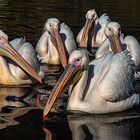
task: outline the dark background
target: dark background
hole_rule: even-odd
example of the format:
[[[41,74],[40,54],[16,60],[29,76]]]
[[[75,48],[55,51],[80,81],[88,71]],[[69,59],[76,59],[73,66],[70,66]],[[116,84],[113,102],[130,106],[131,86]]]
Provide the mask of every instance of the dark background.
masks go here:
[[[135,36],[139,41],[140,39],[140,1],[138,0],[0,0],[0,28],[6,32],[9,36],[10,40],[20,36],[25,36],[27,40],[34,44],[34,46],[42,33],[44,24],[48,17],[57,17],[60,21],[64,21],[65,22],[70,26],[76,36],[78,32],[79,32],[85,21],[85,15],[88,10],[91,9],[95,8],[99,16],[104,13],[107,13],[110,17],[112,21],[116,21],[120,23],[122,28],[123,33],[128,34]]]

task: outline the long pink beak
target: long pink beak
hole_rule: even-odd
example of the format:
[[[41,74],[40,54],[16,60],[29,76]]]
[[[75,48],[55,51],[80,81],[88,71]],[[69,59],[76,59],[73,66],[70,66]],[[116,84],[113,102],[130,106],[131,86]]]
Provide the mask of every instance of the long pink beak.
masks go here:
[[[82,34],[80,42],[80,47],[82,48],[86,46],[88,39],[90,31],[93,26],[93,25],[95,22],[96,21],[92,18],[93,19],[86,19],[86,21]]]
[[[3,42],[5,43],[1,43],[0,46],[0,54],[1,56],[5,56],[11,59],[12,60],[25,71],[34,78],[42,84],[42,80],[41,78],[35,70],[24,60],[21,56],[8,42]]]
[[[54,28],[56,29],[53,29],[53,33],[55,37],[56,45],[59,55],[60,59],[61,62],[63,67],[65,68],[63,69],[66,69],[68,61],[68,53],[66,49],[65,45],[59,32],[58,28]]]
[[[72,78],[73,80],[73,84],[75,81],[76,83],[78,79],[80,74],[79,74],[80,72],[79,69],[80,71],[80,65],[79,65],[72,63],[73,64],[68,64],[66,69],[61,76],[53,89],[45,106],[43,114],[43,119],[45,119],[47,115],[50,111],[56,100],[59,94],[64,91],[65,88],[71,84],[72,84],[71,81]],[[76,80],[73,78],[76,77]],[[79,71],[79,72],[78,74],[78,71]]]

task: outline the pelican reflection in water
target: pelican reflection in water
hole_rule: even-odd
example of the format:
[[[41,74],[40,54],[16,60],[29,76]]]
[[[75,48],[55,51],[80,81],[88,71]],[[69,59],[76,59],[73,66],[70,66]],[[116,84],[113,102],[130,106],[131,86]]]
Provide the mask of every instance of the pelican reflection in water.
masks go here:
[[[101,44],[107,39],[104,33],[104,29],[105,29],[107,23],[110,22],[110,18],[105,14],[102,15],[98,18],[96,11],[93,9],[91,10],[89,10],[86,15],[86,22],[84,26],[80,32],[79,33],[77,37],[77,43],[78,43],[80,47],[89,47],[93,48],[94,47],[98,47],[96,48],[100,47]]]
[[[19,124],[20,123],[16,120],[14,119],[25,114],[31,110],[33,109],[37,109],[39,108],[34,106],[36,106],[35,99],[35,92],[33,92],[33,88],[31,87],[19,87],[13,88],[7,87],[9,88],[1,87],[0,90],[0,120],[1,124],[0,125],[0,129],[6,128],[6,127]]]
[[[16,39],[12,41],[9,44],[8,39],[8,37],[1,29],[0,32],[0,71],[0,84],[11,85],[32,84],[34,80],[33,79],[33,78],[42,83],[41,77],[39,76],[39,72],[41,76],[41,72],[42,73],[38,62],[36,56],[35,51],[31,44],[24,41],[26,40],[22,39]],[[13,47],[11,45],[12,43]]]
[[[73,33],[72,32],[68,26],[64,23],[62,23],[60,24],[59,20],[55,18],[50,18],[46,21],[45,26],[45,30],[38,42],[36,46],[36,50],[38,54],[38,58],[40,59],[41,63],[52,64],[58,65],[62,64],[64,68],[66,68],[69,55],[72,51],[76,49],[76,44]]]
[[[89,113],[100,114],[105,113],[118,112],[126,110],[132,108],[133,105],[139,104],[139,95],[134,93],[133,93],[135,88],[134,85],[134,65],[130,55],[129,55],[128,51],[125,51],[115,54],[111,52],[98,59],[93,60],[89,63],[88,53],[84,50],[76,50],[71,53],[69,60],[68,65],[66,69],[56,84],[46,104],[44,111],[44,119],[53,105],[58,94],[62,92],[69,86],[73,84],[73,87],[71,88],[70,95],[68,103],[67,110],[72,111],[76,110]]]
[[[75,118],[69,118],[69,126],[72,133],[72,139],[75,140],[83,140],[87,139],[94,140],[114,140],[112,139],[119,140],[130,140],[136,135],[134,132],[134,121],[140,116],[138,115],[130,116],[130,113],[129,116],[123,116],[125,115],[119,116],[112,116],[114,117],[108,116],[98,117],[94,116],[94,117],[87,116]]]
[[[9,87],[8,88],[6,87],[1,87],[0,90],[0,105],[1,111],[2,109],[7,107],[12,109],[16,108],[20,108],[28,106],[32,105],[31,104],[30,100],[34,97],[32,96],[35,96],[35,93],[31,91],[34,90],[30,87],[17,87],[19,88],[15,87],[14,88],[12,87],[13,88]]]

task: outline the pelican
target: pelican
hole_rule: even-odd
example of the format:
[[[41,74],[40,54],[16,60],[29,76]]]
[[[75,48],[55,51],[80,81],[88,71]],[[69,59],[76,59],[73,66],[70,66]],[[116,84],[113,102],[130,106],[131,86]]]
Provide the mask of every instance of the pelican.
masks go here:
[[[68,65],[66,69],[56,84],[48,100],[44,109],[43,120],[50,110],[56,99],[59,93],[63,92],[66,88],[73,84],[71,91],[68,103],[67,110],[74,111],[74,110],[88,113],[99,114],[117,112],[123,111],[132,108],[133,105],[137,105],[139,102],[139,95],[134,93],[133,94],[134,86],[134,74],[133,76],[134,69],[134,65],[130,55],[129,55],[128,51],[124,51],[115,54],[111,52],[99,58],[94,60],[89,63],[88,53],[84,50],[76,50],[71,53],[69,60]]]
[[[0,73],[0,84],[9,85],[17,85],[28,84],[32,84],[34,80],[33,79],[33,78],[42,83],[42,80],[40,75],[39,77],[39,72],[43,73],[40,70],[40,68],[36,58],[35,51],[31,44],[26,42],[22,38],[20,39],[16,39],[12,41],[11,40],[11,45],[8,41],[8,37],[1,29],[0,31],[0,68],[1,66]],[[10,46],[13,45],[14,47]]]
[[[105,34],[108,39],[106,40],[105,41],[98,49],[95,55],[96,58],[98,58],[102,56],[106,53],[110,51],[117,52],[119,52],[123,50],[124,49],[122,45],[121,44],[122,39],[123,35],[122,33],[121,35],[121,29],[120,24],[119,24],[116,22],[109,22],[106,26],[105,31],[104,29]],[[116,47],[113,46],[115,45]],[[117,50],[114,50],[115,49]]]
[[[77,37],[77,43],[78,43],[80,47],[96,47],[98,48],[106,39],[106,35],[105,37],[104,30],[105,28],[107,23],[111,21],[110,20],[109,16],[106,15],[108,14],[104,14],[102,15],[98,18],[96,11],[93,9],[91,10],[89,10],[86,15],[86,22],[84,26],[80,32],[79,33]]]
[[[64,23],[62,23],[60,24],[59,20],[56,18],[50,18],[46,21],[45,26],[45,30],[38,42],[36,46],[36,50],[38,54],[38,57],[41,62],[41,63],[52,64],[60,65],[62,62],[63,67],[66,68],[68,59],[68,55],[74,50],[76,49],[76,44],[73,33],[72,32],[68,26]]]
[[[115,48],[119,48],[117,50],[112,50],[114,51],[115,51],[119,52],[127,49],[131,54],[132,56],[132,60],[133,60],[137,70],[139,70],[140,66],[140,45],[138,41],[133,36],[129,35],[128,35],[124,37],[124,36],[121,32],[121,27],[119,23],[115,22],[111,22],[107,24],[105,31],[106,37],[107,35],[108,40],[105,41],[100,47],[97,51],[95,57],[98,58],[102,56],[109,51],[113,51],[111,50],[114,48],[113,45],[114,43],[117,47]],[[112,49],[109,49],[110,48]]]

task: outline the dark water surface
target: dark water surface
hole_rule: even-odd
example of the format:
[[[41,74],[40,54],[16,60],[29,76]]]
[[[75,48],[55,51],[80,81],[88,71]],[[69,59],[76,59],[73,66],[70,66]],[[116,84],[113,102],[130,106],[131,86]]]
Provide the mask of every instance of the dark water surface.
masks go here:
[[[65,94],[61,99],[59,105],[54,107],[54,111],[60,110],[62,113],[55,114],[50,114],[48,121],[44,124],[42,121],[42,109],[43,100],[41,103],[40,100],[48,97],[43,95],[49,95],[49,94],[56,82],[59,77],[61,72],[61,68],[55,67],[51,67],[43,66],[47,74],[45,85],[41,86],[36,84],[35,87],[6,88],[2,87],[0,89],[0,110],[1,108],[0,117],[0,139],[5,140],[52,140],[72,140],[70,139],[79,140],[126,140],[140,140],[140,109],[138,108],[125,112],[121,113],[106,115],[95,116],[79,115],[67,115],[61,111],[66,107],[61,105],[61,102],[66,102],[67,98]],[[35,45],[37,41],[41,35],[43,30],[43,26],[47,18],[52,17],[56,17],[65,22],[70,26],[76,36],[79,31],[85,22],[85,13],[90,9],[95,8],[99,16],[103,13],[108,13],[112,21],[118,21],[121,25],[123,34],[129,34],[135,36],[140,42],[140,1],[138,0],[76,0],[4,0],[0,0],[0,28],[6,32],[9,36],[10,40],[20,36],[25,36],[27,40]],[[137,85],[138,90],[139,92],[139,85]]]

